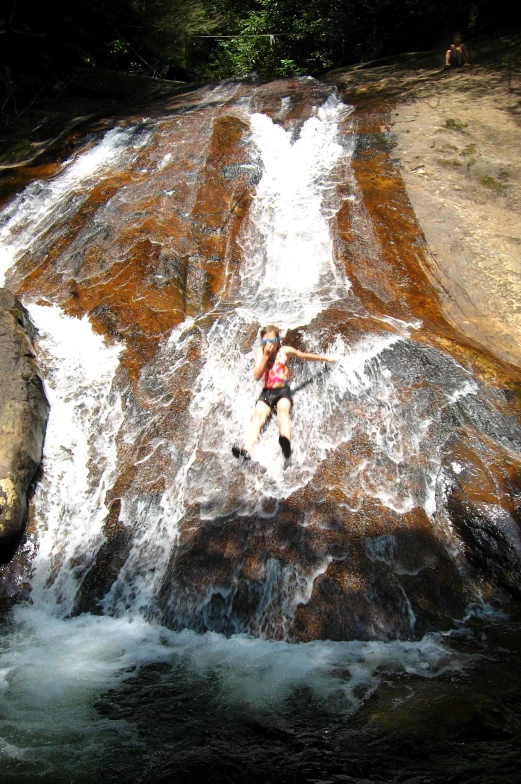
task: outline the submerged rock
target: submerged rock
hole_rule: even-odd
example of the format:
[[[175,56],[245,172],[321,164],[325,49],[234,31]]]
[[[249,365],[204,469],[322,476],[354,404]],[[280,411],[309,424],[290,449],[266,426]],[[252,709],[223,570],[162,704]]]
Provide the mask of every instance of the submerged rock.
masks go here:
[[[4,557],[7,551],[22,531],[26,516],[28,491],[41,463],[43,442],[49,407],[38,371],[35,353],[32,345],[33,329],[27,312],[18,300],[3,287],[0,291],[0,513],[0,557]]]

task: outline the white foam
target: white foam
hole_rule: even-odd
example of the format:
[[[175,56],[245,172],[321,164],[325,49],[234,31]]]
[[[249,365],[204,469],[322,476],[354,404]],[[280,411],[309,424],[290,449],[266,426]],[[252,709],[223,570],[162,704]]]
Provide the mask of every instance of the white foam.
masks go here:
[[[299,644],[261,640],[237,634],[229,638],[213,633],[198,635],[189,631],[176,633],[137,618],[114,618],[86,614],[66,620],[54,618],[32,608],[18,608],[15,613],[15,625],[12,631],[3,634],[0,644],[0,669],[5,673],[0,692],[0,704],[4,728],[10,724],[18,754],[31,753],[31,742],[38,736],[50,745],[72,730],[91,735],[91,743],[99,742],[99,734],[109,729],[110,721],[99,719],[97,725],[92,721],[91,706],[99,695],[135,678],[139,668],[148,664],[162,664],[185,669],[184,680],[211,678],[223,702],[230,706],[247,707],[249,715],[283,709],[286,700],[303,688],[310,691],[325,711],[352,714],[389,674],[405,674],[432,679],[448,672],[457,672],[477,658],[446,649],[442,636],[429,635],[419,642],[341,642],[321,641]]]
[[[339,336],[330,347],[315,346],[312,335],[304,335],[310,350],[323,350],[337,355],[339,361],[314,383],[295,393],[296,401],[292,419],[294,453],[291,467],[284,471],[275,421],[268,424],[253,452],[253,458],[246,471],[231,454],[231,444],[240,442],[248,428],[257,391],[252,375],[253,352],[244,354],[238,349],[242,331],[248,327],[240,312],[215,322],[202,342],[201,369],[193,384],[190,407],[178,424],[179,436],[168,452],[166,444],[154,441],[154,450],[161,450],[164,489],[159,497],[145,502],[128,492],[121,511],[121,521],[135,528],[130,556],[104,602],[105,612],[154,612],[156,598],[171,569],[175,546],[186,510],[196,508],[199,519],[206,521],[229,515],[256,515],[267,519],[276,516],[279,502],[310,482],[318,467],[339,444],[349,442],[358,429],[366,433],[374,454],[346,473],[341,488],[349,508],[359,508],[363,498],[371,498],[402,515],[421,505],[429,515],[435,512],[434,490],[438,464],[434,454],[431,473],[416,467],[428,421],[410,411],[404,415],[398,392],[387,373],[382,354],[404,340],[395,334],[365,335],[355,346],[348,346]],[[192,341],[201,341],[201,334],[192,319],[177,327],[152,364],[144,371],[143,378],[153,379],[154,406],[169,405],[169,391],[188,361]],[[271,574],[267,565],[268,594],[274,584],[292,585],[284,599],[281,617],[290,621],[302,595],[310,595],[316,576],[305,563],[291,565],[285,574]],[[195,599],[201,615],[215,593],[226,590],[211,580]],[[251,616],[251,629],[260,628],[264,605],[259,599],[258,617]],[[324,371],[323,364],[301,366],[310,377]],[[146,425],[141,420],[139,438],[146,438]],[[304,514],[300,524],[308,524]],[[157,430],[155,419],[150,425]]]
[[[478,394],[479,390],[477,383],[474,380],[470,379],[464,382],[461,387],[456,389],[451,393],[447,395],[447,400],[450,405],[457,402],[465,397],[472,395],[474,396]]]
[[[269,422],[260,438],[247,471],[231,456],[231,444],[243,441],[259,390],[251,375],[255,349],[243,350],[243,334],[261,321],[280,319],[281,327],[301,326],[334,300],[347,295],[350,283],[335,263],[329,222],[338,206],[335,186],[351,157],[352,147],[339,144],[339,124],[351,112],[333,94],[302,127],[298,139],[265,115],[251,115],[252,143],[264,169],[251,209],[249,223],[240,234],[245,256],[241,268],[243,305],[205,331],[190,317],[173,331],[151,363],[142,370],[139,393],[143,402],[136,425],[130,415],[121,429],[122,411],[112,386],[119,348],[106,346],[85,321],[69,321],[49,308],[33,308],[34,318],[49,335],[47,380],[53,411],[45,451],[46,478],[39,493],[47,532],[42,531],[33,594],[55,604],[65,615],[72,610],[75,592],[103,540],[102,527],[107,514],[105,494],[116,468],[116,433],[122,445],[145,444],[139,458],[142,473],[161,465],[160,491],[144,495],[140,486],[127,488],[121,503],[120,523],[132,529],[128,558],[102,605],[107,613],[160,614],[159,598],[175,557],[178,534],[189,510],[204,522],[233,515],[276,516],[279,502],[310,482],[320,466],[336,448],[360,434],[370,453],[357,467],[348,463],[338,485],[348,509],[358,509],[367,497],[402,515],[421,505],[429,515],[435,514],[435,490],[439,459],[434,448],[424,465],[418,460],[431,422],[412,407],[406,411],[384,354],[419,325],[384,317],[399,334],[368,334],[351,346],[338,334],[330,345],[319,345],[313,332],[302,336],[309,351],[336,354],[340,360],[325,373],[322,364],[293,363],[293,386],[309,379],[313,382],[295,393],[291,466],[284,472],[276,422]],[[316,577],[328,564],[327,555],[317,571],[300,562],[275,575],[277,565],[266,565],[267,597],[277,581],[289,585],[281,613],[285,624],[303,596],[310,596]],[[190,408],[181,412],[168,438],[159,433],[163,410],[166,418],[178,377],[184,370],[191,381]],[[94,172],[104,159],[100,152],[89,164],[83,155],[79,171]],[[207,596],[201,591],[201,607],[218,587],[209,580]],[[190,363],[201,348],[201,359],[195,372]],[[158,165],[167,165],[173,153],[165,154]],[[261,616],[270,602],[266,599],[258,611]],[[71,185],[83,175],[69,177]],[[198,150],[203,161],[205,144]],[[52,198],[61,199],[59,187]]]
[[[119,344],[107,345],[103,338],[93,331],[87,317],[80,320],[66,316],[56,306],[48,307],[32,304],[28,309],[39,330],[39,352],[47,396],[51,405],[44,447],[43,464],[44,472],[35,497],[35,510],[39,525],[39,548],[34,564],[32,597],[35,604],[54,606],[56,612],[67,616],[72,610],[77,589],[101,542],[102,524],[108,513],[105,503],[105,495],[110,486],[117,459],[116,436],[123,418],[119,396],[112,391],[112,384],[122,348]]]
[[[345,275],[337,270],[333,257],[333,244],[328,222],[337,210],[335,170],[353,153],[338,143],[338,123],[352,110],[332,95],[302,127],[299,138],[294,142],[291,132],[262,114],[251,114],[252,141],[258,152],[264,170],[250,210],[249,223],[240,236],[244,260],[241,270],[242,287],[240,296],[260,322],[274,321],[284,328],[308,322],[331,300],[347,295],[350,285]]]

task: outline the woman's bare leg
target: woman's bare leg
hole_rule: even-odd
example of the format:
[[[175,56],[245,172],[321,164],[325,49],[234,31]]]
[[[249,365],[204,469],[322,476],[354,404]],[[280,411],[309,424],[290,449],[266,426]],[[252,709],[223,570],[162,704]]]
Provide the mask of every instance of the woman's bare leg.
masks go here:
[[[281,398],[277,404],[277,418],[279,426],[280,435],[286,437],[290,442],[291,438],[291,433],[290,414],[291,404],[290,400],[286,398]]]
[[[252,449],[256,442],[263,427],[271,413],[271,409],[268,405],[261,401],[257,401],[247,437],[244,444],[244,449],[251,453]]]

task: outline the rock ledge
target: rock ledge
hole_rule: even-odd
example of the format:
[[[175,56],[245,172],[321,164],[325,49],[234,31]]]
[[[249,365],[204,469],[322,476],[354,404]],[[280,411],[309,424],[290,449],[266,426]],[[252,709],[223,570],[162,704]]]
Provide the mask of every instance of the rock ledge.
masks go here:
[[[28,490],[41,464],[43,443],[49,407],[38,370],[32,339],[34,332],[28,313],[10,291],[0,287],[0,366],[2,370],[0,377],[0,559],[5,560],[5,555],[22,532],[26,516]]]

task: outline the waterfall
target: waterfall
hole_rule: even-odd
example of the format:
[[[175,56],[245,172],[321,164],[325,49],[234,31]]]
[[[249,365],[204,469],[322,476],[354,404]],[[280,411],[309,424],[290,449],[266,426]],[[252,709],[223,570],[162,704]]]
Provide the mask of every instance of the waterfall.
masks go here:
[[[297,127],[284,128],[277,120],[256,111],[232,90],[224,91],[234,113],[249,125],[248,143],[260,175],[248,216],[237,237],[243,256],[237,288],[239,304],[203,330],[192,317],[175,327],[140,373],[140,413],[118,379],[117,366],[124,344],[94,335],[86,319],[71,319],[53,306],[31,304],[30,311],[40,331],[39,342],[52,409],[45,449],[44,479],[34,500],[41,529],[33,579],[32,599],[39,607],[47,603],[65,618],[73,613],[82,581],[96,565],[109,512],[106,497],[128,459],[133,461],[138,473],[120,498],[119,522],[130,544],[115,580],[97,601],[107,615],[143,615],[181,628],[185,625],[262,636],[289,637],[297,608],[309,602],[317,578],[326,572],[335,557],[321,544],[309,560],[284,562],[267,556],[249,620],[238,618],[233,607],[242,581],[237,566],[226,575],[209,573],[195,592],[180,584],[176,575],[179,544],[186,526],[193,531],[224,519],[256,517],[270,525],[287,499],[310,485],[338,447],[363,434],[369,449],[357,462],[342,469],[340,511],[357,512],[368,498],[402,516],[420,507],[432,519],[436,509],[436,483],[445,439],[444,407],[478,391],[478,387],[454,361],[445,374],[443,399],[401,401],[400,358],[417,323],[387,318],[390,329],[363,332],[353,343],[334,330],[324,345],[309,326],[330,307],[347,307],[347,315],[362,312],[335,254],[332,226],[342,203],[336,186],[345,178],[354,149],[350,109],[333,92]],[[230,446],[244,437],[258,390],[251,373],[254,352],[241,350],[242,337],[269,321],[278,322],[284,332],[299,327],[309,350],[335,353],[339,361],[325,372],[312,366],[296,368],[296,379],[313,382],[298,391],[293,414],[293,457],[291,467],[283,471],[276,426],[270,422],[255,449],[253,462],[246,472],[231,457]],[[116,129],[64,166],[61,174],[49,183],[32,185],[7,208],[2,225],[4,249],[13,261],[46,235],[53,223],[63,225],[80,206],[98,178],[127,166],[144,166],[135,156],[158,134],[147,122],[124,131]],[[190,377],[190,397],[171,423],[171,394],[183,376]],[[155,165],[148,154],[146,170],[167,171],[173,153],[158,153]],[[153,476],[154,466],[161,466],[157,492],[144,493],[140,477]],[[415,617],[403,586],[399,586],[407,625],[414,629]],[[370,562],[378,557],[370,539],[366,549]],[[298,523],[305,530],[313,518],[304,512]],[[365,251],[381,252],[370,236]],[[198,151],[197,167],[204,165],[204,144]],[[194,209],[194,193],[189,193],[186,209]],[[289,106],[281,103],[280,118]],[[196,363],[188,357],[198,350]]]
[[[51,181],[36,181],[24,189],[22,193],[13,199],[3,211],[0,220],[0,284],[5,285],[5,273],[21,255],[28,251],[58,221],[65,223],[78,213],[88,196],[89,188],[108,167],[117,167],[130,159],[126,153],[138,150],[146,143],[149,136],[145,126],[138,126],[131,129],[116,128],[105,134],[101,141],[92,145],[84,154],[64,162],[61,174]]]
[[[245,262],[241,269],[241,300],[245,302],[247,313],[262,323],[278,323],[283,329],[308,323],[330,302],[347,295],[350,285],[344,273],[336,268],[329,219],[334,216],[337,199],[334,185],[338,182],[338,171],[353,152],[353,141],[345,148],[339,144],[338,125],[351,111],[332,94],[313,116],[306,121],[295,140],[292,130],[286,130],[265,115],[255,113],[251,117],[252,142],[258,152],[262,174],[241,243]]]
[[[38,326],[44,358],[49,363],[46,378],[46,391],[51,407],[46,436],[43,480],[39,484],[35,503],[41,528],[32,584],[32,598],[37,607],[55,606],[60,615],[69,616],[72,612],[78,586],[91,566],[102,540],[102,525],[108,513],[105,500],[116,467],[117,439],[123,416],[120,394],[112,387],[121,346],[105,346],[101,337],[94,334],[86,318],[81,320],[68,318],[54,307],[30,305],[30,315]]]
[[[511,414],[460,361],[427,345],[417,313],[370,312],[347,275],[339,247],[339,211],[352,209],[353,245],[368,268],[385,258],[355,184],[351,163],[357,147],[352,111],[329,89],[297,79],[298,89],[309,89],[314,102],[298,120],[290,120],[291,95],[263,112],[264,93],[236,84],[199,92],[183,111],[110,131],[65,163],[56,177],[29,185],[0,215],[1,274],[24,290],[33,253],[46,258],[59,282],[29,297],[28,309],[38,330],[38,353],[51,410],[44,451],[43,477],[32,500],[38,549],[32,565],[31,604],[16,607],[0,648],[0,703],[3,709],[2,755],[33,774],[40,760],[58,777],[67,771],[67,748],[78,770],[96,771],[125,742],[135,744],[134,718],[103,718],[102,701],[158,674],[172,690],[180,678],[195,688],[212,681],[212,700],[239,715],[244,710],[261,723],[270,712],[285,717],[292,700],[309,699],[325,715],[353,716],[394,677],[424,680],[457,677],[475,664],[475,654],[458,647],[458,629],[471,617],[494,617],[483,586],[474,584],[464,556],[464,545],[446,515],[446,488],[464,465],[446,457],[456,421],[486,436],[488,446],[506,454],[520,448],[521,429]],[[259,391],[251,373],[260,325],[273,321],[310,351],[336,355],[336,365],[294,363],[293,457],[285,470],[275,421],[268,422],[247,467],[232,457],[231,446],[244,438]],[[213,234],[201,221],[203,197],[196,186],[211,163],[213,180],[222,174],[223,190],[235,172],[245,187]],[[172,302],[167,286],[184,277],[185,312],[163,331],[161,320]],[[136,236],[146,247],[143,277],[127,286],[119,279],[135,261],[129,251]],[[212,274],[217,278],[211,308],[190,309],[189,294],[203,291]],[[211,155],[220,120],[232,152],[216,165]],[[152,301],[154,322],[147,335],[131,315]],[[109,195],[81,225],[82,211],[102,184]],[[319,639],[329,616],[336,618],[336,640]],[[184,246],[189,231],[201,244],[191,257]],[[124,298],[120,313],[108,298],[120,286]],[[186,154],[186,175],[176,181],[172,172]],[[240,204],[246,216],[238,228],[229,229]],[[178,220],[185,234],[170,237],[169,226]],[[72,305],[67,289],[72,279],[79,288]],[[222,276],[211,270],[220,261]]]

